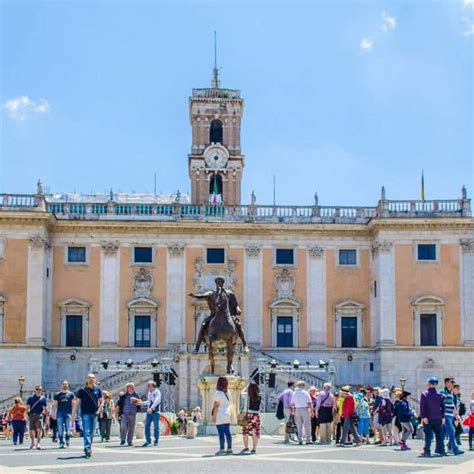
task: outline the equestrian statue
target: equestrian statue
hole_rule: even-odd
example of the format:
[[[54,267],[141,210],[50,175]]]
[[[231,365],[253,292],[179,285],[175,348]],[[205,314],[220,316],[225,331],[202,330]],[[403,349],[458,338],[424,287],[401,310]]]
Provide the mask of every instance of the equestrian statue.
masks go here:
[[[188,295],[197,299],[206,300],[211,314],[203,320],[196,343],[195,351],[198,352],[201,344],[205,342],[208,347],[211,369],[211,373],[214,373],[215,367],[214,350],[223,345],[227,348],[227,374],[233,373],[232,363],[233,359],[234,345],[239,337],[245,350],[248,351],[246,340],[241,324],[237,316],[242,313],[235,295],[231,290],[224,288],[225,279],[221,277],[215,278],[216,288],[217,289],[198,294],[192,292]]]

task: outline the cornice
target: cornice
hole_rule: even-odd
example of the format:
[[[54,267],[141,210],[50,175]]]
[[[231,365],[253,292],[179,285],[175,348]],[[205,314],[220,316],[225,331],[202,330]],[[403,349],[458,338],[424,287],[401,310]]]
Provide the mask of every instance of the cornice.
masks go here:
[[[0,225],[4,224],[11,225],[36,225],[40,224],[49,226],[53,225],[57,221],[54,215],[48,212],[20,211],[21,212],[0,211]]]
[[[381,230],[434,230],[439,229],[474,230],[474,218],[468,217],[445,217],[441,218],[399,218],[377,219],[373,219],[366,225],[372,235],[376,235],[377,232]]]

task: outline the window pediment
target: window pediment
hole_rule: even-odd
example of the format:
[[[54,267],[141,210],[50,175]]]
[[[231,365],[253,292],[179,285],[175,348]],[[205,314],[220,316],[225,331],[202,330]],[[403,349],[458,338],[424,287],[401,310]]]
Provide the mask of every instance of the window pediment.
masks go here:
[[[365,308],[366,307],[362,304],[354,300],[347,300],[335,305],[335,307],[336,313],[341,314],[358,314],[362,312]]]
[[[413,306],[442,306],[445,304],[443,299],[433,295],[425,295],[415,299],[412,303]]]
[[[143,308],[151,308],[156,309],[159,305],[159,301],[152,298],[142,297],[135,297],[128,301],[127,304],[128,308],[132,309]]]
[[[276,297],[271,300],[269,306],[271,309],[287,307],[288,308],[299,309],[301,305],[300,301],[298,299],[291,297],[286,298]]]
[[[61,310],[70,310],[74,309],[83,311],[84,310],[88,309],[92,306],[89,302],[82,300],[74,298],[70,298],[65,300],[58,302],[58,305]]]

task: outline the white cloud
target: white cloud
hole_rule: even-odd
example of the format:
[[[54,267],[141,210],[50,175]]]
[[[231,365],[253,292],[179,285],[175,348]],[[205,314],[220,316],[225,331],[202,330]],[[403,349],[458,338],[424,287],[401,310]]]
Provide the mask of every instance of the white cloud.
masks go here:
[[[463,3],[465,8],[470,8],[474,9],[474,0],[464,0],[464,2]]]
[[[360,46],[361,50],[368,52],[372,50],[374,45],[374,43],[373,39],[369,38],[363,38],[360,43]]]
[[[382,18],[383,22],[381,26],[378,28],[384,33],[386,33],[392,29],[394,29],[397,24],[397,18],[388,14],[384,11],[383,13],[382,11]]]
[[[5,108],[8,112],[11,118],[17,121],[24,121],[28,117],[34,114],[43,114],[49,112],[49,104],[47,100],[43,99],[39,99],[35,101],[31,99],[27,96],[21,96],[6,101],[4,105]]]
[[[389,15],[386,11],[382,11],[382,24],[378,28],[378,30],[374,36],[375,37],[366,37],[361,40],[360,45],[360,49],[365,52],[369,52],[373,49],[375,42],[375,38],[383,34],[387,33],[391,30],[395,29],[397,25],[397,19],[395,16]],[[474,0],[469,0],[473,2]]]

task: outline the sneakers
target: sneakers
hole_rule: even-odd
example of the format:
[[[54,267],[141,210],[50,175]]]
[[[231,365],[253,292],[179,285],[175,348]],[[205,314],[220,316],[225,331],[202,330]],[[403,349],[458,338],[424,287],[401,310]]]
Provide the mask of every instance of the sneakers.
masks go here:
[[[456,450],[458,451],[454,451],[453,454],[456,455],[460,455],[464,454],[464,451],[462,450]]]
[[[154,442],[153,446],[154,444],[154,446],[158,446],[158,442],[156,442],[158,441]]]
[[[120,446],[124,446],[125,445],[125,441],[121,441],[120,444]]]
[[[228,450],[224,453],[227,455],[233,455],[233,450],[231,449],[226,449]]]
[[[243,455],[249,454],[250,452],[249,448],[245,448],[241,450],[240,454]]]
[[[219,451],[214,454],[217,456],[221,456],[226,454],[226,451],[224,449],[220,449]]]
[[[41,450],[41,447],[39,442],[36,446],[37,451],[38,450]]]
[[[85,450],[85,454],[86,458],[90,458],[91,456],[91,450]]]
[[[64,449],[65,448],[65,444],[64,443],[60,443],[59,448],[60,449]]]
[[[68,439],[66,439],[66,446],[69,447],[70,445],[70,440]]]
[[[426,451],[423,451],[420,456],[420,457],[424,457],[428,458],[431,457],[431,453]]]

